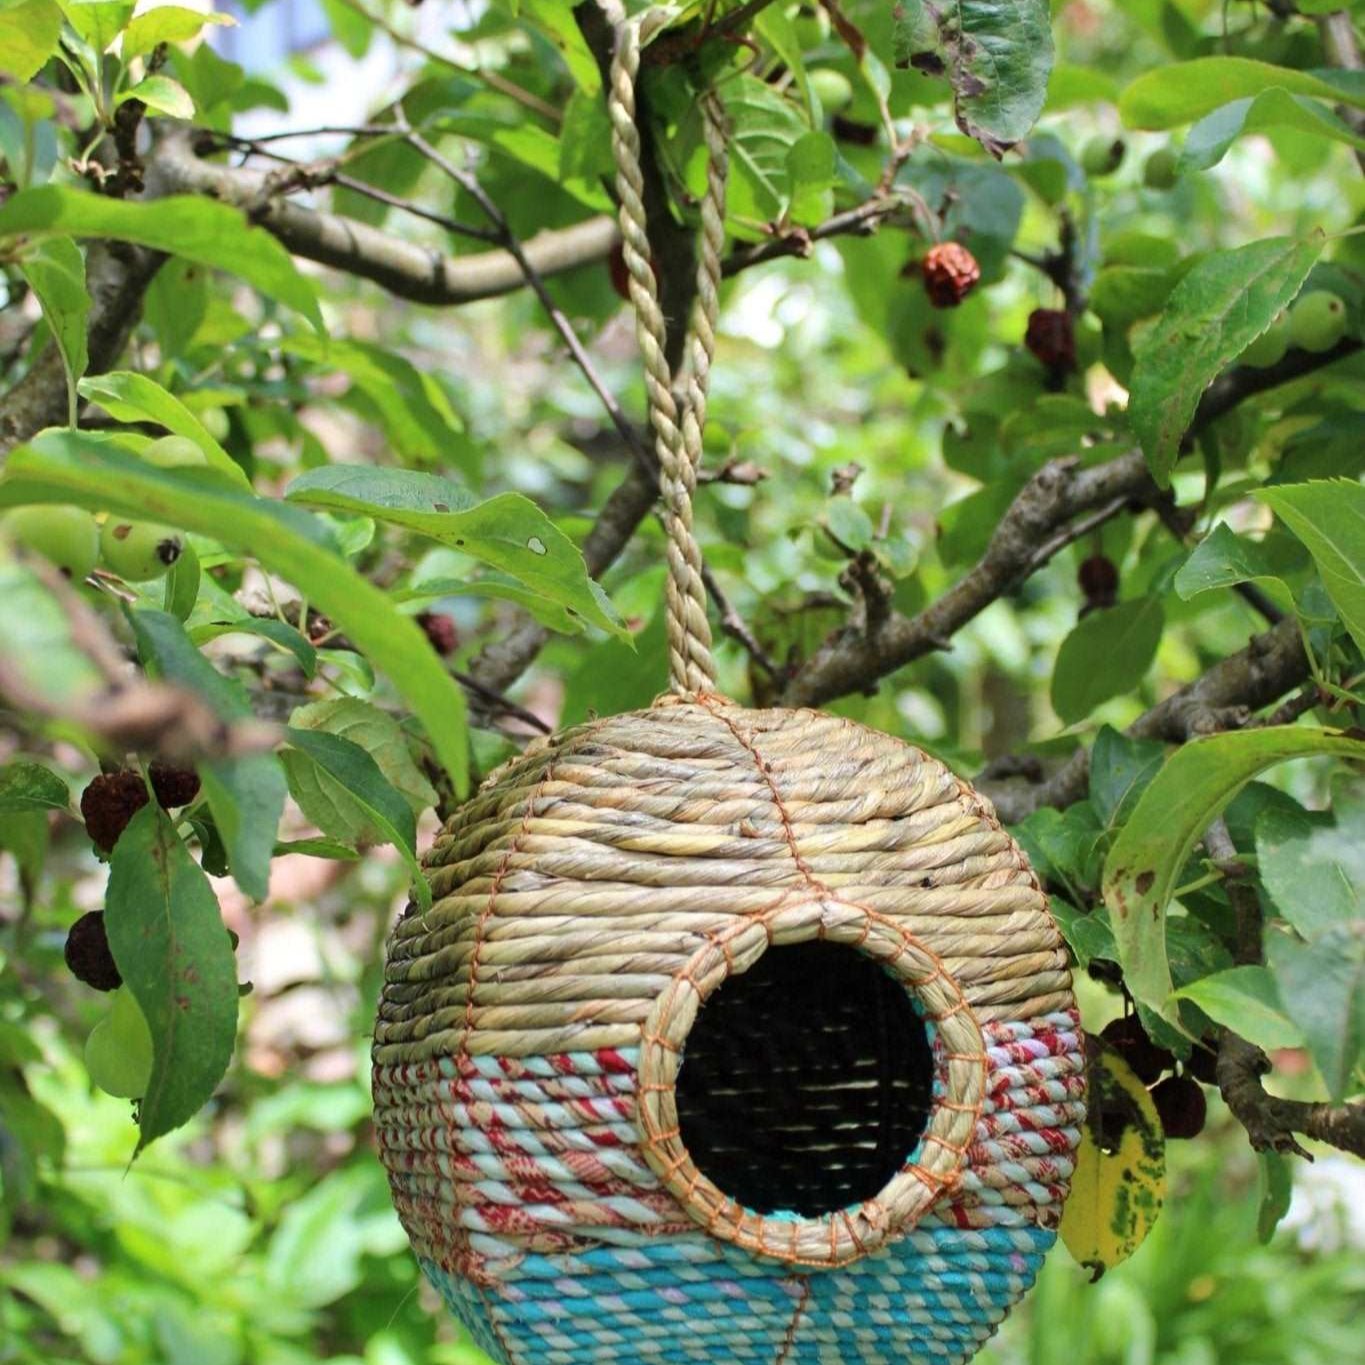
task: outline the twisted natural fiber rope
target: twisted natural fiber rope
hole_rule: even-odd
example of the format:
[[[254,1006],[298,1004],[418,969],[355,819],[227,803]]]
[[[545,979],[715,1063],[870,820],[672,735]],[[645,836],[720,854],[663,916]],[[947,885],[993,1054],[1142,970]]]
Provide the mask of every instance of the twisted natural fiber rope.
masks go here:
[[[644,364],[651,420],[655,431],[667,545],[666,611],[671,687],[682,696],[713,692],[716,678],[700,551],[693,531],[692,496],[701,455],[707,391],[718,309],[727,156],[722,105],[712,91],[699,101],[709,159],[706,191],[702,205],[702,233],[696,300],[686,351],[691,365],[681,406],[674,392],[674,376],[666,354],[667,324],[661,308],[648,237],[635,92],[642,38],[668,18],[657,9],[627,21],[605,6],[616,27],[616,47],[611,67],[608,109],[612,127],[624,258]]]

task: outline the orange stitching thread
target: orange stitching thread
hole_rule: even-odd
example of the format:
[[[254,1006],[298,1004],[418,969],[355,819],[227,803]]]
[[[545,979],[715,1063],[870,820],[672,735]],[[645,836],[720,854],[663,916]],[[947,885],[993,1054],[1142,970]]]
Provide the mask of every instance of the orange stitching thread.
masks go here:
[[[806,1310],[811,1294],[811,1285],[809,1277],[798,1277],[801,1281],[801,1293],[785,1335],[784,1340],[774,1365],[785,1365],[791,1354],[800,1322]]]

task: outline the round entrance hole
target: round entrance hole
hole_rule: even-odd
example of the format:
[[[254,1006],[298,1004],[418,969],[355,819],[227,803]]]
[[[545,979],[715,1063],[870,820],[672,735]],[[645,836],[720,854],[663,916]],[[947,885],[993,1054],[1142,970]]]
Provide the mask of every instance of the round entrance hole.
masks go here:
[[[904,1166],[925,1132],[932,1104],[933,1060],[929,1033],[906,988],[874,960],[852,948],[815,940],[767,950],[749,970],[729,978],[705,1001],[687,1038],[675,1092],[681,1139],[697,1168],[731,1199],[755,1213],[819,1218],[876,1196]]]

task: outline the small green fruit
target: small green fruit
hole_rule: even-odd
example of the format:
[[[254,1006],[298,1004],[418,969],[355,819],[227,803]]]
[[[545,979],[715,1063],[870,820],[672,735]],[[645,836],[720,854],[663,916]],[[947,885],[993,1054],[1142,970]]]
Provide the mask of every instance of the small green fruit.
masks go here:
[[[146,1092],[153,1064],[153,1040],[144,1016],[129,989],[125,985],[114,992],[110,1012],[97,1023],[88,1038],[85,1048],[85,1060],[91,1079],[98,1088],[115,1097],[134,1100],[141,1099]]]
[[[147,462],[162,468],[170,468],[207,465],[207,458],[201,447],[194,441],[180,435],[168,435],[152,442],[142,451],[142,458]]]
[[[132,521],[111,515],[102,529],[99,540],[100,552],[106,566],[125,582],[148,582],[163,577],[180,556],[184,546],[184,536],[175,529],[155,523]]]
[[[1290,340],[1290,328],[1288,315],[1282,311],[1272,322],[1269,328],[1258,337],[1245,349],[1240,358],[1240,363],[1253,368],[1268,368],[1278,363],[1287,352]]]
[[[1109,175],[1116,171],[1123,162],[1127,145],[1120,139],[1098,136],[1089,140],[1082,149],[1081,160],[1082,168],[1088,176],[1095,178]]]
[[[826,114],[831,115],[840,113],[852,103],[854,95],[852,84],[842,72],[827,68],[819,68],[809,73],[809,80],[811,88],[818,98],[821,106]]]
[[[226,440],[230,433],[230,420],[224,408],[215,406],[204,409],[198,413],[199,420],[212,437],[220,443]]]
[[[788,11],[796,38],[803,51],[807,51],[824,43],[830,37],[830,17],[818,3],[797,5]]]
[[[48,560],[74,580],[84,579],[95,567],[99,551],[99,529],[91,513],[79,508],[45,505],[36,505],[14,509],[0,519],[0,531],[17,544]]]
[[[1339,296],[1328,291],[1313,291],[1302,295],[1292,306],[1289,315],[1289,339],[1291,344],[1313,353],[1322,353],[1332,349],[1344,336],[1347,324],[1346,306]]]
[[[1168,147],[1162,147],[1153,152],[1144,163],[1143,172],[1144,184],[1150,189],[1163,191],[1171,189],[1178,179],[1177,170],[1178,158],[1176,152]]]

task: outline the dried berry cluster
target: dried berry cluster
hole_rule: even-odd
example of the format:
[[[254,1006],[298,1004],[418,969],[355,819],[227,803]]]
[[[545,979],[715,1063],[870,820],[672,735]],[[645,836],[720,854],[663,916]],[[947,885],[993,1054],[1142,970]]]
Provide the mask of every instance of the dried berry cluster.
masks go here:
[[[97,775],[82,792],[80,807],[89,838],[101,853],[110,853],[133,816],[148,802],[148,782],[137,770],[127,769]],[[108,943],[103,912],[95,911],[84,914],[69,930],[63,953],[68,967],[77,979],[100,992],[118,989],[122,980]],[[147,776],[156,799],[163,808],[177,808],[191,803],[198,795],[201,781],[195,771],[153,762]]]
[[[921,273],[926,291],[933,306],[937,308],[949,308],[959,306],[980,280],[980,268],[972,253],[958,242],[949,241],[936,244],[927,252],[921,263]]]
[[[1215,1083],[1213,1054],[1197,1046],[1188,1062],[1182,1064],[1181,1074],[1164,1074],[1174,1072],[1176,1060],[1172,1053],[1152,1042],[1135,1014],[1113,1021],[1102,1030],[1101,1036],[1124,1060],[1143,1083],[1147,1085],[1167,1139],[1186,1139],[1195,1137],[1202,1131],[1206,1121],[1207,1105],[1200,1082]]]

